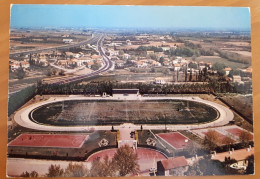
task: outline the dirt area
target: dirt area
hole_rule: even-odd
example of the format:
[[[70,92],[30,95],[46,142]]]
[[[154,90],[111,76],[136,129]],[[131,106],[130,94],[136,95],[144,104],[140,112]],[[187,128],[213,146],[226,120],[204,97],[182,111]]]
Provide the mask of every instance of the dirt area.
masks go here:
[[[84,69],[78,71],[72,74],[77,75],[84,75],[92,72],[94,70],[92,70],[88,68],[84,68]]]
[[[226,42],[222,43],[225,44],[237,46],[248,46],[252,45],[248,42],[240,41],[232,41],[230,42]]]
[[[140,46],[152,46],[159,47],[163,45],[169,45],[170,47],[177,46],[184,46],[184,43],[179,43],[175,42],[177,43],[173,42],[171,43],[167,42],[163,43],[160,41],[161,42],[157,41],[150,41],[149,44],[139,45],[129,45],[125,46],[117,47],[117,49],[129,49],[127,50],[132,49],[136,49]]]
[[[252,53],[248,51],[229,51],[231,52],[239,54],[244,56],[251,57],[252,55]]]
[[[242,68],[246,68],[250,66],[250,64],[246,64],[240,63],[229,61],[226,59],[222,58],[218,56],[202,56],[197,58],[196,57],[196,61],[201,62],[199,61],[209,62],[213,64],[217,62],[222,63],[223,63],[227,66],[232,68],[233,69]]]

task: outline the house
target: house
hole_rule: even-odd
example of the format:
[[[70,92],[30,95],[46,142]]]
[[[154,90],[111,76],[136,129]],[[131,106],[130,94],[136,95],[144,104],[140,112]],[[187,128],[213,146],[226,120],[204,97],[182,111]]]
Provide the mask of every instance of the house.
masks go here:
[[[127,46],[128,45],[132,45],[131,41],[129,39],[127,40],[126,41]]]
[[[140,60],[139,62],[138,60],[136,64],[138,68],[143,68],[148,66],[147,62],[145,61],[147,60]]]
[[[138,97],[140,95],[139,90],[140,89],[112,89],[112,96],[117,98],[124,97]]]
[[[155,78],[155,84],[165,84],[166,83],[164,79],[160,77],[156,77],[158,78]]]
[[[247,73],[252,73],[252,67],[248,67],[245,71]]]
[[[123,67],[125,62],[122,60],[118,60],[120,59],[116,60],[115,61],[116,67],[118,68],[122,68]]]
[[[60,66],[66,67],[68,65],[68,61],[66,60],[58,60],[57,64]]]
[[[228,76],[230,72],[232,69],[230,67],[226,67],[224,70],[227,76]]]
[[[184,176],[184,174],[188,169],[188,163],[184,156],[179,156],[181,157],[171,158],[165,159],[157,162],[157,171],[158,175],[163,176]]]
[[[174,71],[179,71],[181,67],[181,65],[179,64],[174,64]]]
[[[211,64],[210,62],[206,64],[208,68],[212,68],[212,62]]]
[[[235,84],[236,82],[239,83],[241,82],[241,76],[237,75],[233,75],[232,80]]]
[[[94,66],[94,62],[92,61],[88,62],[87,63],[88,68],[91,68],[92,66],[93,64]]]
[[[74,53],[70,52],[65,52],[66,57],[69,58],[74,57]]]
[[[99,55],[93,55],[90,57],[94,60],[98,60],[103,58]]]
[[[123,53],[123,57],[126,59],[129,59],[130,55],[125,53],[124,55]]]
[[[154,54],[154,51],[148,51],[146,52],[147,54],[148,55]]]
[[[72,43],[73,41],[73,39],[63,39],[63,42],[66,43]]]
[[[205,69],[207,67],[204,65],[199,65],[199,70],[201,70],[201,71]]]
[[[20,64],[23,69],[26,69],[30,67],[30,66],[29,62],[24,62],[23,60]]]
[[[13,71],[17,70],[20,66],[21,65],[16,63],[12,63],[8,65],[10,66],[9,67],[11,71]]]
[[[42,66],[48,66],[48,62],[46,58],[39,58],[37,61],[37,63],[41,65]]]
[[[170,47],[160,47],[164,50],[162,51],[169,51],[170,49]]]

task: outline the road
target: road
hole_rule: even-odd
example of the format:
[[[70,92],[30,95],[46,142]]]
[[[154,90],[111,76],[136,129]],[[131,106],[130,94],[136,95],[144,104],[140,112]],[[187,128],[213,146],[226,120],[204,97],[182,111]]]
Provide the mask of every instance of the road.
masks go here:
[[[97,70],[87,74],[74,77],[66,78],[63,80],[56,82],[50,84],[64,84],[73,82],[81,80],[87,78],[99,75],[109,70],[113,67],[113,63],[110,59],[105,53],[105,51],[102,46],[103,46],[104,35],[103,35],[98,39],[97,44],[97,49],[99,53],[103,60],[103,66]]]
[[[17,52],[11,53],[9,54],[10,58],[15,55],[24,55],[32,53],[39,53],[44,51],[53,50],[65,49],[69,48],[76,47],[87,44],[90,44],[96,41],[97,41],[97,39],[101,36],[97,35],[92,38],[91,39],[82,41],[78,43],[69,44],[55,47],[51,47],[39,49],[30,50],[21,52]]]

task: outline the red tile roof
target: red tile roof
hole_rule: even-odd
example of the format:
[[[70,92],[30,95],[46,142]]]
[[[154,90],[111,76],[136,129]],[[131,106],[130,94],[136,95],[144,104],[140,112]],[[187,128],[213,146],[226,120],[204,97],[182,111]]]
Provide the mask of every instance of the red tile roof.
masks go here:
[[[172,158],[164,159],[166,160],[161,160],[161,162],[165,170],[173,169],[176,168],[183,167],[188,165],[188,163],[184,156],[179,156],[181,157]]]

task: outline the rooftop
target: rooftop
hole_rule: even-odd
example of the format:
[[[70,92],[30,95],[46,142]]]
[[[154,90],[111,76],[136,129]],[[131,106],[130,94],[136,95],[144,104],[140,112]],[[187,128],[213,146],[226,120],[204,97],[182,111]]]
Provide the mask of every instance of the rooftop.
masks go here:
[[[188,163],[184,156],[180,156],[180,157],[173,158],[169,158],[164,160],[161,160],[161,162],[165,170],[173,169],[186,166],[188,165]]]

